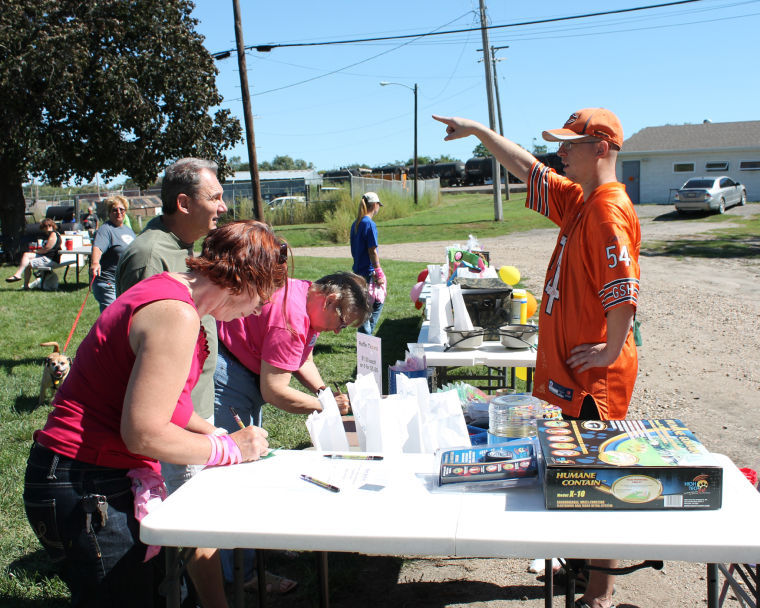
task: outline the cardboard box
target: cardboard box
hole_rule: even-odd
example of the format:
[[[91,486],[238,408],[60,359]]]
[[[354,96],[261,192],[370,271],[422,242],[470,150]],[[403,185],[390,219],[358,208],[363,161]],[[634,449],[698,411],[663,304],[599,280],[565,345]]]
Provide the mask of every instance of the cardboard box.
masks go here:
[[[548,509],[685,509],[719,509],[722,501],[722,468],[688,428],[679,420],[574,421],[544,420],[538,422],[538,436],[543,455],[545,504]]]

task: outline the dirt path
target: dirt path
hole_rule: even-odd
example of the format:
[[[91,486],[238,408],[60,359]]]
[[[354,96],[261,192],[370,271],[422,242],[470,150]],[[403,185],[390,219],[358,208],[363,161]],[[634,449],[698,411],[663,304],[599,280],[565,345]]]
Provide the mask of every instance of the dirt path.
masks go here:
[[[711,450],[728,455],[739,466],[760,470],[760,342],[760,258],[678,258],[647,253],[646,242],[679,238],[709,239],[709,230],[726,226],[672,217],[669,207],[639,206],[638,210],[642,227],[641,286],[638,317],[642,322],[643,346],[639,348],[640,370],[628,418],[681,418]],[[383,589],[384,601],[352,596],[356,603],[333,601],[333,605],[442,607],[446,606],[542,608],[543,604],[536,575],[526,573],[527,560],[472,560],[428,559],[405,561],[393,590]],[[616,598],[618,608],[681,608],[705,605],[705,573],[702,565],[668,562],[663,572],[643,571],[618,579]],[[521,271],[524,283],[534,293],[541,293],[544,273],[556,239],[556,230],[549,229],[481,240],[482,247],[490,252],[494,265],[514,265]],[[380,258],[424,263],[442,262],[447,241],[409,245],[381,245]],[[350,258],[347,246],[297,249],[295,254]],[[760,214],[760,205],[753,204],[728,210],[729,215],[746,216]],[[729,608],[740,606],[734,598],[723,604]]]

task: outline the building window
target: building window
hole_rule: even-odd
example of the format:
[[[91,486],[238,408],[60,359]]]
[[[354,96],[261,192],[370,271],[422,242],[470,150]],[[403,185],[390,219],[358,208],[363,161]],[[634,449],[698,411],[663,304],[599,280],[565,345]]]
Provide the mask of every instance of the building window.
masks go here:
[[[674,163],[673,168],[674,173],[678,173],[695,172],[695,164],[692,162],[681,162],[679,163]]]
[[[739,169],[744,171],[753,170],[760,170],[760,160],[755,160],[751,161],[740,161]]]
[[[710,162],[705,162],[705,170],[709,172],[710,171],[727,171],[729,168],[729,163],[726,161],[714,161]]]

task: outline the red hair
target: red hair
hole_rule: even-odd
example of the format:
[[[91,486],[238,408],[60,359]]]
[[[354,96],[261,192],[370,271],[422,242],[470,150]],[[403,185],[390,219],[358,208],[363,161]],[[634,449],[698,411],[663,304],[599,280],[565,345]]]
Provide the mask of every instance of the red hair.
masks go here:
[[[204,240],[200,256],[187,258],[187,266],[192,272],[204,276],[220,287],[227,288],[234,294],[239,294],[246,290],[251,294],[257,293],[264,302],[268,301],[276,290],[285,285],[288,273],[287,256],[287,243],[276,236],[266,224],[253,220],[242,220],[228,223],[212,231]]]

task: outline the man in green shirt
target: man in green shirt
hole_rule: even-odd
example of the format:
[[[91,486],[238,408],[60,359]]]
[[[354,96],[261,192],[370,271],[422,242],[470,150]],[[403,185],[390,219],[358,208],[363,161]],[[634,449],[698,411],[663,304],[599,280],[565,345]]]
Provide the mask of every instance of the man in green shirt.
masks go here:
[[[166,168],[162,186],[162,215],[153,218],[123,253],[117,269],[116,282],[117,297],[140,280],[164,272],[187,272],[186,258],[193,255],[193,243],[204,237],[216,227],[220,215],[226,212],[227,208],[222,198],[223,190],[217,178],[217,165],[211,161],[185,157]],[[195,558],[187,566],[204,607],[226,606],[220,565],[217,549],[196,549]],[[195,412],[213,425],[214,393],[213,379],[217,357],[217,333],[215,319],[209,315],[202,317],[202,325],[205,331],[209,350],[200,378],[191,395]],[[161,462],[163,476],[170,494],[202,468],[197,465],[177,465]]]

